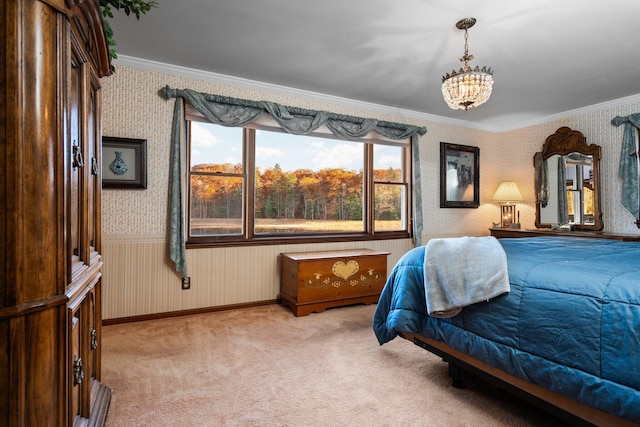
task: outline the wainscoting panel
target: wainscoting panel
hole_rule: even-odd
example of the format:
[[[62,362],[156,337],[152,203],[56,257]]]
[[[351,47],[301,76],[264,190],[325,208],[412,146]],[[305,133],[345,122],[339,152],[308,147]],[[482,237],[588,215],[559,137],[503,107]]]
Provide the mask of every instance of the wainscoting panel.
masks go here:
[[[296,252],[364,248],[389,251],[388,270],[392,268],[400,257],[413,247],[411,239],[324,244],[282,245],[197,249],[187,250],[187,259],[192,288],[182,291],[181,278],[175,272],[168,258],[167,245],[163,238],[136,240],[130,236],[114,236],[103,241],[104,264],[103,273],[103,319],[111,319],[211,307],[275,300],[279,292],[279,254],[285,252]]]

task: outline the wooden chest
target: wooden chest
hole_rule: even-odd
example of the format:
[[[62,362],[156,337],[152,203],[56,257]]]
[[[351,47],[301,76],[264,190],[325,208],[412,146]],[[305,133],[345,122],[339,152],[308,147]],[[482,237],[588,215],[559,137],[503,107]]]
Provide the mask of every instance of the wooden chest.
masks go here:
[[[362,303],[366,304],[377,303],[379,296],[386,281],[387,271],[387,257],[390,253],[368,249],[355,249],[350,250],[315,252],[287,253],[281,254],[281,267],[280,298],[283,305],[290,307],[296,317],[323,311],[327,308]]]

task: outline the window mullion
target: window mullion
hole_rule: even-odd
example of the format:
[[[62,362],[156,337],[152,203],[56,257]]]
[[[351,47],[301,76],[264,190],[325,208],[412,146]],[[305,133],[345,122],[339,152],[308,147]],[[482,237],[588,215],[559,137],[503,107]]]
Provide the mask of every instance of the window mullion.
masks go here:
[[[244,204],[245,208],[243,213],[244,219],[244,234],[247,239],[252,239],[255,235],[255,190],[256,186],[255,173],[255,138],[256,130],[245,128],[243,132],[243,150],[245,158],[245,166],[244,173],[245,177],[244,198],[245,202]]]
[[[365,156],[364,165],[365,163],[363,182],[364,186],[363,191],[364,196],[363,207],[363,216],[365,223],[365,233],[370,234],[374,234],[374,217],[375,207],[374,174],[373,172],[374,168],[374,144],[364,144]]]

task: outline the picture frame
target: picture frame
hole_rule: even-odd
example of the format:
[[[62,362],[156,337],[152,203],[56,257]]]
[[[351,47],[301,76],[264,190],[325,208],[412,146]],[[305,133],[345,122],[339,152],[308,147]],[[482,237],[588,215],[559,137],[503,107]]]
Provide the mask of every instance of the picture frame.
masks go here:
[[[147,189],[147,140],[104,136],[102,139],[102,189]]]
[[[440,147],[440,208],[479,208],[479,148],[477,147],[441,142]]]

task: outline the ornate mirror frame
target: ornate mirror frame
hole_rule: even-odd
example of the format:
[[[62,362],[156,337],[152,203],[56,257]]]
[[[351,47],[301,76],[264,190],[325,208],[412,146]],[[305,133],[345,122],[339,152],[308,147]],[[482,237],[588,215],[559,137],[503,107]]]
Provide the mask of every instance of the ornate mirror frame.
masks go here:
[[[573,130],[568,127],[559,127],[555,133],[546,138],[541,154],[542,160],[546,162],[546,160],[555,155],[565,156],[571,153],[578,153],[592,156],[592,168],[594,192],[593,196],[594,224],[575,224],[573,229],[580,230],[599,231],[603,229],[602,215],[600,193],[600,169],[601,147],[595,144],[587,145],[585,136],[579,131]],[[540,203],[536,203],[536,215],[535,226],[538,228],[551,228],[553,224],[547,223],[541,223],[541,212]],[[535,155],[534,157],[534,166],[535,164]]]

